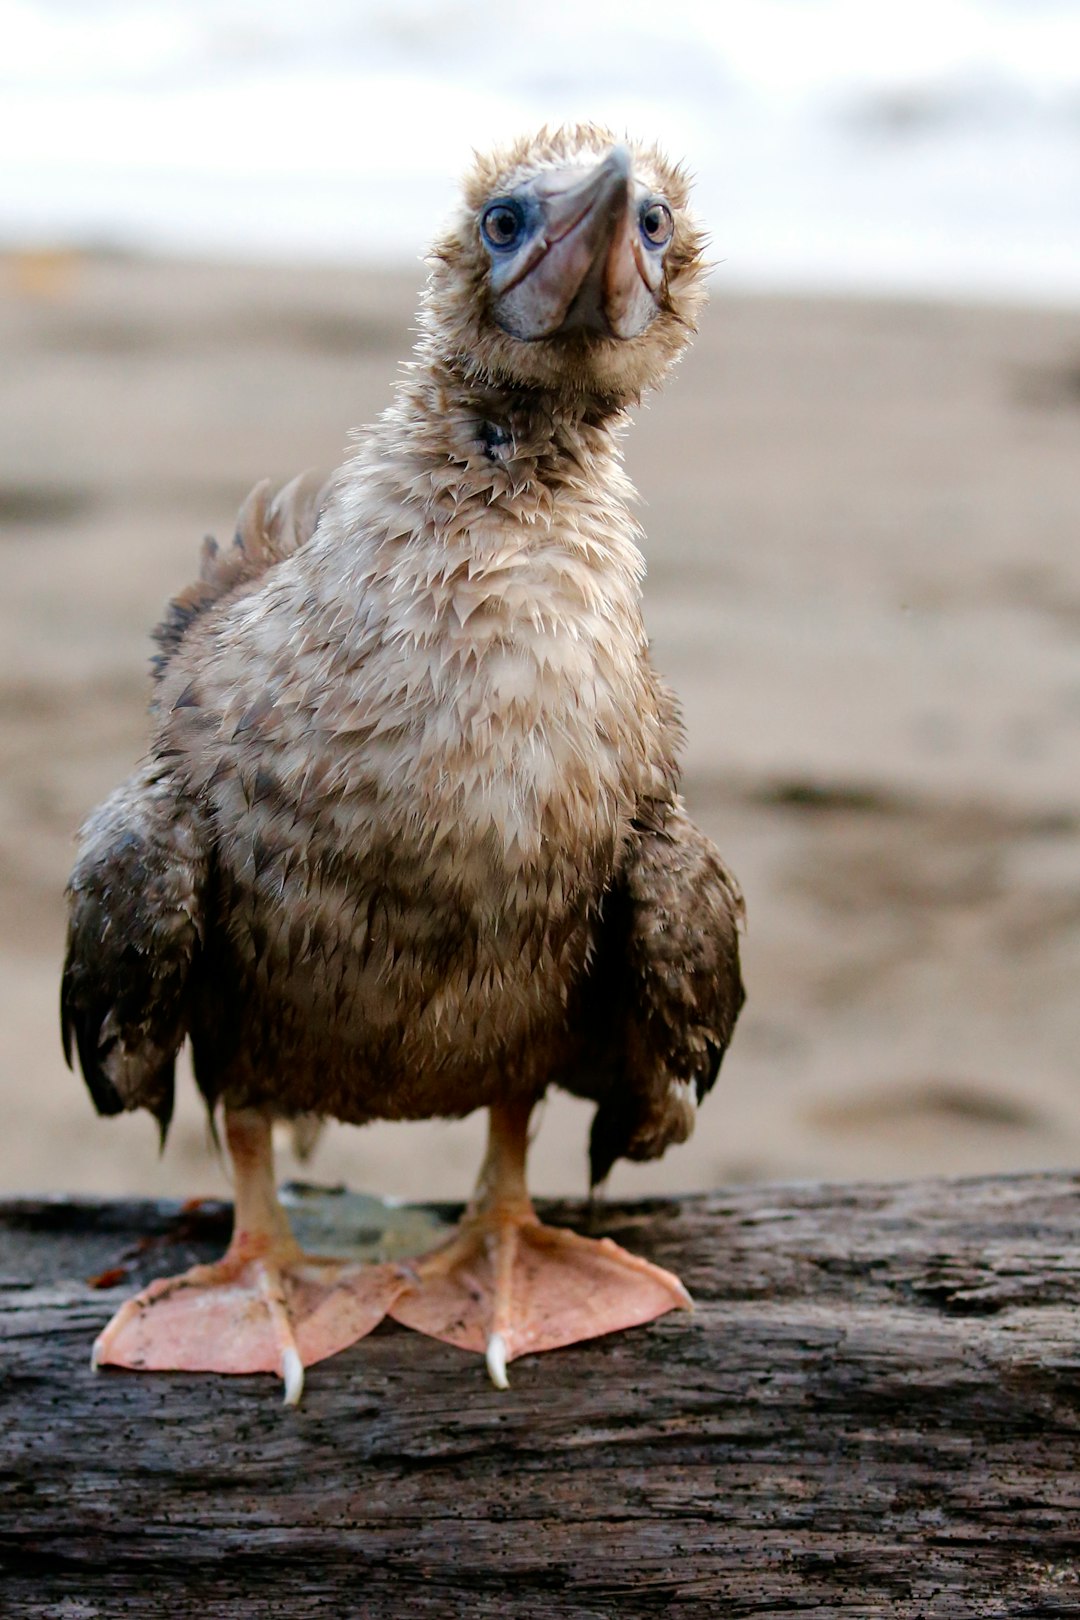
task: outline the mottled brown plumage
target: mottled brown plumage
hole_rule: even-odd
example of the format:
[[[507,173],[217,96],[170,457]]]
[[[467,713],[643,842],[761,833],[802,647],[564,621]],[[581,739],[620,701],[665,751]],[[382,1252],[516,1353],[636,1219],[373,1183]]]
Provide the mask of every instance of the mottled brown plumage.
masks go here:
[[[390,408],[325,490],[293,485],[273,504],[262,485],[243,508],[233,549],[205,548],[200,580],[173,603],[160,630],[152,744],[138,771],[87,821],[70,887],[71,920],[62,1017],[100,1111],[147,1107],[167,1124],[176,1049],[190,1037],[198,1082],[210,1106],[362,1121],[462,1115],[480,1106],[529,1106],[552,1082],[598,1102],[591,1152],[594,1181],[620,1156],[652,1158],[691,1132],[696,1105],[711,1085],[742,1001],[736,940],[742,899],[713,847],[687,818],[678,793],[679,726],[674,701],[652,668],[640,613],[642,562],[619,445],[627,406],[660,378],[684,346],[702,299],[701,235],[686,211],[686,180],[653,150],[633,154],[634,185],[667,200],[675,228],[644,330],[620,337],[578,297],[553,333],[519,338],[502,325],[497,258],[477,227],[492,198],[526,196],[538,177],[593,172],[612,140],[593,127],[544,136],[477,164],[460,213],[436,248],[418,346]]]

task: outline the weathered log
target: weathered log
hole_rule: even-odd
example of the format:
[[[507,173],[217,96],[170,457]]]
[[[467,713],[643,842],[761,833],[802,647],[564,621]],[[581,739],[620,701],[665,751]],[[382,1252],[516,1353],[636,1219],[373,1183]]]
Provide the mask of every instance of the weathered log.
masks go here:
[[[887,1186],[765,1188],[683,1201],[603,1208],[593,1226],[680,1273],[693,1291],[698,1309],[581,1347],[515,1363],[509,1394],[488,1385],[481,1360],[389,1325],[310,1373],[301,1410],[284,1410],[272,1379],[89,1372],[90,1341],[120,1296],[86,1279],[128,1287],[221,1250],[229,1223],[225,1206],[19,1201],[0,1206],[0,1569],[0,1612],[7,1616],[332,1617],[498,1617],[769,1616],[1054,1616],[1080,1613],[1080,1177],[1049,1175]],[[322,1201],[345,1235],[358,1221],[353,1200]],[[582,1210],[560,1206],[548,1215],[582,1226]]]

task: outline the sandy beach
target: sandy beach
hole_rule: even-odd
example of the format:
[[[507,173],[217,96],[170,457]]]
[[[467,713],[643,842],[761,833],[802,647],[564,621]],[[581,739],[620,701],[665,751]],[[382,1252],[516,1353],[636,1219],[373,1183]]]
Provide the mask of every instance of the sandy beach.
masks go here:
[[[1080,1165],[1080,312],[729,295],[719,281],[694,350],[666,392],[641,411],[626,444],[647,535],[646,615],[659,663],[682,694],[687,728],[685,795],[746,888],[748,1010],[694,1140],[655,1166],[618,1168],[611,1191],[636,1195],[764,1178],[893,1176]],[[348,431],[378,414],[405,354],[421,273],[219,266],[104,256],[11,254],[0,260],[0,758],[0,1190],[203,1193],[227,1187],[193,1085],[185,1079],[165,1156],[148,1117],[101,1121],[60,1055],[55,1004],[73,833],[82,816],[131,769],[146,737],[148,633],[167,597],[190,580],[203,533],[229,534],[236,506],[256,479],[338,464]],[[329,1129],[304,1175],[404,1197],[465,1195],[477,1166],[483,1122]],[[547,1103],[533,1162],[537,1192],[582,1192],[589,1110],[555,1095]],[[282,1174],[300,1171],[283,1142]]]

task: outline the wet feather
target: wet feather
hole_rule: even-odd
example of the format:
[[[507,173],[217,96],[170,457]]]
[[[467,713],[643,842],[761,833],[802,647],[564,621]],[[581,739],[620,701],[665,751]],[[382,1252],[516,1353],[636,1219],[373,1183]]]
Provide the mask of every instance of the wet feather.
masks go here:
[[[736,940],[743,906],[735,883],[678,798],[676,706],[651,666],[641,612],[642,551],[620,449],[626,410],[679,357],[702,301],[702,235],[686,208],[686,178],[651,149],[636,154],[642,173],[671,200],[679,226],[656,320],[636,342],[519,343],[492,321],[475,215],[485,198],[544,165],[593,161],[611,137],[591,128],[549,135],[477,164],[459,217],[436,247],[419,343],[390,408],[327,486],[308,476],[275,495],[262,483],[242,505],[232,546],[205,545],[198,580],[172,602],[158,631],[153,735],[146,762],[86,824],[72,881],[61,1021],[101,1112],[145,1106],[167,1125],[176,1052],[187,1036],[208,1105],[263,1106],[286,1118],[364,1120],[456,1116],[510,1097],[536,1098],[553,1082],[599,1103],[590,1149],[593,1178],[601,1180],[617,1157],[650,1158],[687,1136],[731,1035],[742,997]]]

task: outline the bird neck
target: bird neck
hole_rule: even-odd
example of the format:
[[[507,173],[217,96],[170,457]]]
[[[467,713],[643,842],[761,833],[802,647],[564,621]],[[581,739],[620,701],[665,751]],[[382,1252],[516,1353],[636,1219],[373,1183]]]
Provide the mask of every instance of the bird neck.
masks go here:
[[[458,495],[471,488],[524,495],[529,489],[553,491],[604,485],[610,494],[621,483],[621,438],[627,415],[621,405],[603,398],[531,387],[517,387],[472,375],[455,360],[423,353],[403,378],[396,404],[383,420],[395,450],[413,463],[426,462],[440,483],[455,468],[460,476]]]
[[[464,408],[497,412],[508,408],[541,426],[551,426],[570,431],[591,431],[616,429],[626,419],[626,402],[612,396],[568,387],[557,389],[499,379],[478,371],[467,362],[457,357],[438,356],[433,353],[427,356],[423,370],[441,400],[455,400]]]

